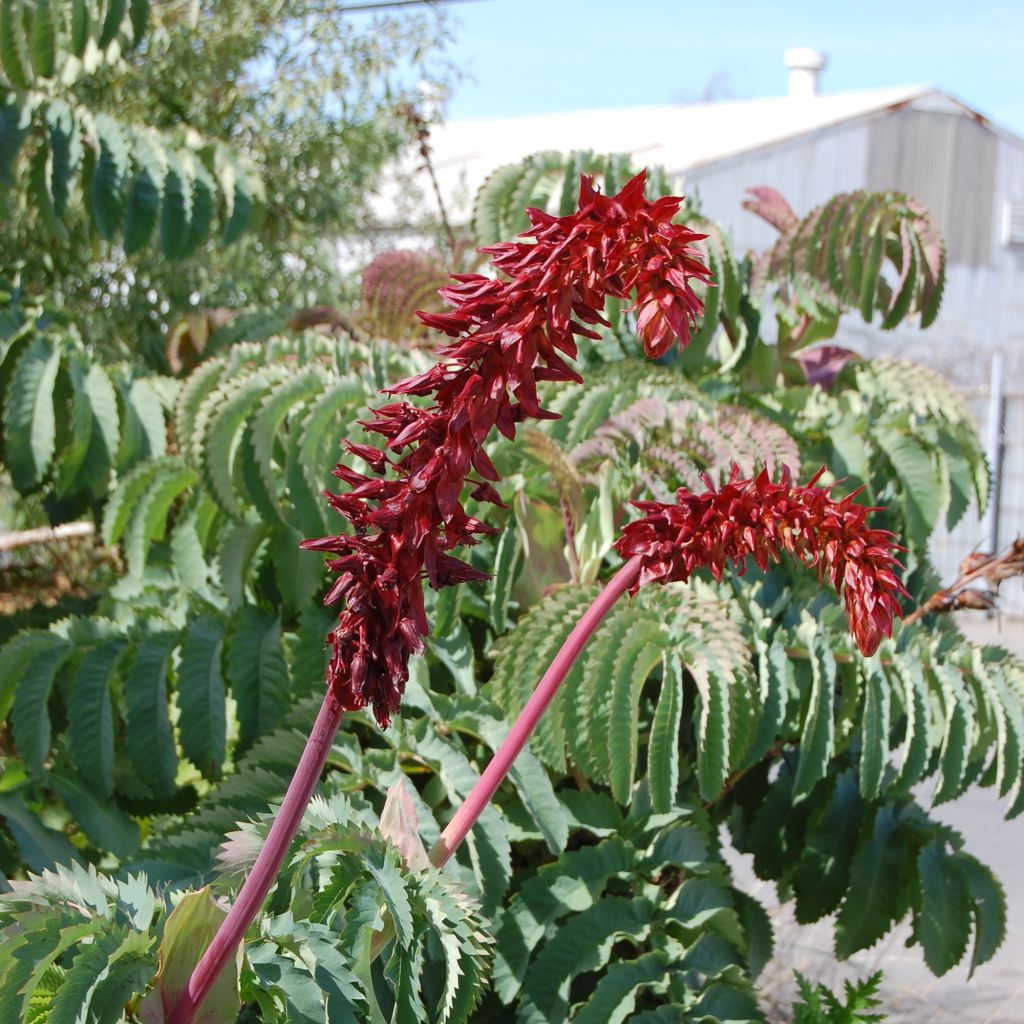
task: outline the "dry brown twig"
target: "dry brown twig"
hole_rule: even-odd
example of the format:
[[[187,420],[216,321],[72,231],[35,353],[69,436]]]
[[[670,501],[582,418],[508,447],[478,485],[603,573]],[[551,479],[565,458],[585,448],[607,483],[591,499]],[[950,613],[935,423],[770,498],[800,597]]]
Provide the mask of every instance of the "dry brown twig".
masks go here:
[[[1018,537],[1009,547],[999,554],[973,552],[964,559],[960,566],[960,575],[952,585],[938,591],[905,617],[905,623],[910,624],[931,613],[946,613],[961,609],[990,610],[994,608],[999,585],[1006,579],[1024,575],[1024,537]],[[975,583],[986,582],[990,589],[986,590],[978,588]]]

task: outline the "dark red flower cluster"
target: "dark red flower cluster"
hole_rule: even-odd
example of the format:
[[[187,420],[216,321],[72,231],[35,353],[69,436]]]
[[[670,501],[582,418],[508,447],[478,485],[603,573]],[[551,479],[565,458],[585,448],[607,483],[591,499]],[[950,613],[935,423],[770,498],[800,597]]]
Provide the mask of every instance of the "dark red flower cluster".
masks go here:
[[[866,526],[866,516],[872,509],[853,503],[858,491],[839,501],[832,500],[829,487],[815,486],[824,469],[805,486],[793,484],[788,470],[783,470],[781,482],[773,483],[765,470],[755,480],[741,480],[735,468],[731,480],[718,490],[706,476],[707,492],[697,495],[680,488],[675,505],[651,501],[635,502],[645,517],[628,525],[616,546],[622,558],[642,557],[642,567],[635,589],[649,582],[683,582],[697,569],[708,568],[718,580],[730,561],[742,572],[748,555],[763,569],[786,552],[806,564],[817,565],[820,580],[827,578],[844,598],[848,619],[860,650],[867,656],[875,652],[883,636],[891,636],[893,618],[903,615],[897,597],[907,593],[893,570],[901,567],[894,554],[899,548],[891,532]]]
[[[340,464],[334,472],[349,487],[344,494],[326,494],[330,504],[350,522],[354,533],[303,542],[303,548],[334,553],[327,566],[339,574],[325,602],[346,601],[336,627],[328,637],[333,651],[327,679],[346,708],[372,705],[379,723],[387,725],[403,694],[410,655],[421,651],[428,630],[421,587],[424,577],[434,588],[487,577],[448,552],[473,543],[492,528],[467,514],[461,500],[465,483],[471,484],[473,499],[499,504],[498,475],[483,446],[494,427],[511,439],[522,420],[554,416],[538,403],[538,382],[582,380],[568,362],[577,356],[576,336],[596,338],[606,297],[628,298],[635,291],[638,331],[650,356],[661,356],[676,339],[685,346],[702,307],[690,281],[709,282],[709,272],[691,243],[703,237],[672,221],[682,199],[666,197],[650,202],[644,197],[645,175],[640,174],[614,196],[604,196],[584,177],[577,214],[561,218],[530,209],[532,242],[504,243],[485,249],[502,278],[460,274],[440,293],[454,309],[442,314],[420,314],[423,323],[458,340],[440,349],[440,362],[429,371],[385,389],[391,395],[433,397],[426,407],[399,400],[373,410],[363,426],[383,439],[382,447],[346,442],[347,450],[367,462],[368,474]]]

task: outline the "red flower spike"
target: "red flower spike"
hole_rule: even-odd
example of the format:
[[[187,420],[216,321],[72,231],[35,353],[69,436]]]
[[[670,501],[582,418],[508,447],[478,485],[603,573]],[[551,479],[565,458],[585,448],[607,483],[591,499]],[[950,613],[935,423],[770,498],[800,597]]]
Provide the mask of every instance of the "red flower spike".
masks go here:
[[[338,567],[344,577],[328,591],[328,602],[343,599],[345,606],[328,638],[333,650],[327,679],[345,709],[370,706],[383,727],[398,708],[408,675],[408,658],[421,650],[428,628],[423,609],[422,580],[438,588],[484,575],[446,552],[475,543],[488,527],[466,514],[461,493],[470,482],[474,499],[500,505],[496,471],[482,446],[495,428],[511,440],[523,419],[553,417],[538,404],[538,381],[580,379],[565,360],[576,358],[576,337],[596,337],[590,327],[603,323],[604,299],[635,297],[638,332],[649,356],[662,356],[676,340],[684,347],[702,307],[690,281],[710,284],[710,274],[692,243],[704,237],[672,221],[682,200],[668,197],[650,203],[644,196],[645,174],[639,174],[615,196],[602,195],[588,178],[582,179],[578,212],[564,218],[530,209],[531,241],[504,243],[483,249],[504,278],[494,279],[475,274],[456,275],[440,294],[454,308],[448,313],[419,313],[422,323],[455,339],[440,350],[441,361],[431,370],[386,388],[388,396],[433,396],[427,410],[399,400],[372,410],[365,427],[382,438],[382,448],[346,443],[350,452],[370,464],[370,477],[340,465],[334,474],[352,489],[327,499],[353,526],[355,535],[304,541],[304,548],[342,555]]]
[[[874,653],[883,637],[891,635],[893,618],[903,616],[897,597],[908,594],[893,571],[902,567],[894,555],[900,549],[891,532],[866,526],[867,508],[852,502],[853,495],[836,502],[830,496],[831,488],[816,486],[821,470],[808,485],[794,485],[786,468],[779,483],[772,483],[765,470],[754,480],[741,480],[735,467],[730,481],[717,490],[705,477],[708,491],[698,495],[679,488],[675,505],[649,501],[634,502],[645,517],[626,526],[616,548],[624,559],[640,556],[643,564],[634,591],[646,582],[685,582],[697,569],[708,568],[718,580],[730,562],[742,573],[748,555],[763,569],[786,553],[817,568],[820,581],[827,578],[844,599],[848,620],[859,648],[867,657]]]

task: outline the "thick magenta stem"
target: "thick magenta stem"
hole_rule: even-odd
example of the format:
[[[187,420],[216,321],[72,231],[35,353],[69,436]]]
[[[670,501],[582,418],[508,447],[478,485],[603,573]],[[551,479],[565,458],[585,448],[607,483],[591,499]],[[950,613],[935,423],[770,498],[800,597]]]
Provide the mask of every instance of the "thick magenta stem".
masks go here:
[[[332,692],[328,690],[288,789],[265,842],[233,905],[201,959],[168,1018],[168,1024],[191,1024],[197,1011],[235,951],[274,883],[320,777],[344,712],[343,708]]]
[[[430,861],[439,868],[447,862],[472,828],[502,782],[585,645],[605,615],[624,593],[636,583],[641,569],[641,556],[635,556],[626,563],[609,582],[580,619],[559,651],[473,789],[430,851]]]

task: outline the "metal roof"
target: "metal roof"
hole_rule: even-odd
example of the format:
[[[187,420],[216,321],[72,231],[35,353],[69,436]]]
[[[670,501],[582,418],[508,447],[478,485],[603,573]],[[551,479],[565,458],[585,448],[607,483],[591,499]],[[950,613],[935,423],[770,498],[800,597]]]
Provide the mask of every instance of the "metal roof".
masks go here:
[[[813,96],[808,98],[781,97],[696,104],[597,109],[504,118],[453,121],[436,127],[431,134],[432,159],[443,196],[456,207],[456,214],[494,169],[540,151],[588,149],[603,153],[622,152],[634,155],[637,165],[659,165],[676,175],[857,119],[908,107],[963,114],[1003,135],[1009,134],[989,124],[982,115],[942,91],[930,86],[905,86]]]

